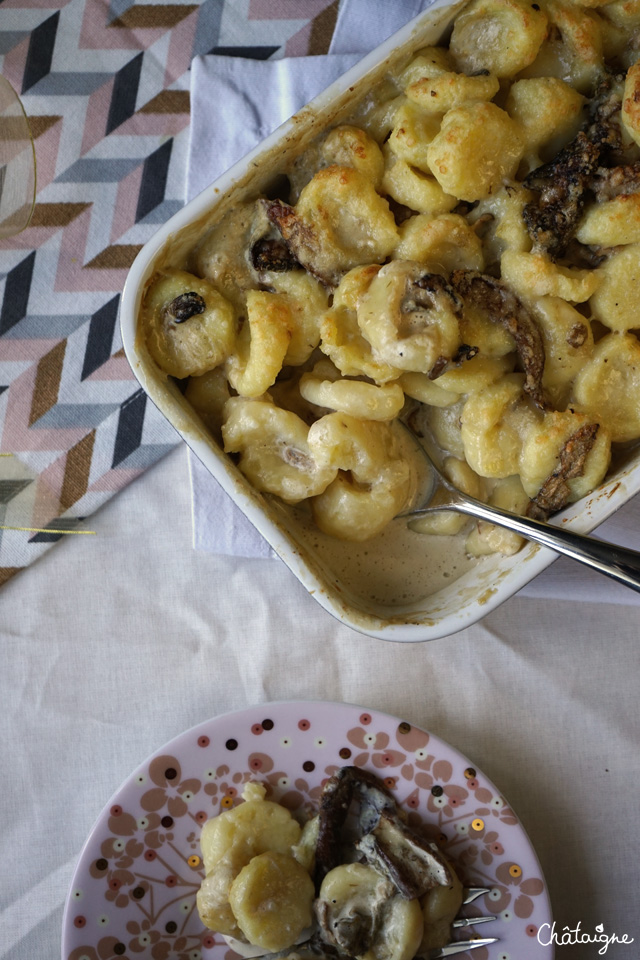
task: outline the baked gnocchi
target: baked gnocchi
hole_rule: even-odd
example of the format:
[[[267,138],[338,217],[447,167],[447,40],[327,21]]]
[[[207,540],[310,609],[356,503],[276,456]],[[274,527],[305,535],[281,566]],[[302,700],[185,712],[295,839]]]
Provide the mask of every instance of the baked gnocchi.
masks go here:
[[[260,496],[278,498],[329,537],[361,543],[380,534],[393,518],[412,508],[417,488],[417,455],[400,442],[396,421],[416,416],[442,448],[445,470],[457,487],[484,501],[543,518],[592,492],[604,479],[617,446],[640,440],[640,71],[637,3],[593,0],[472,0],[460,10],[442,44],[418,49],[368,94],[350,116],[340,117],[281,172],[281,189],[240,203],[197,241],[181,262],[151,277],[141,311],[141,326],[150,355],[166,374],[183,382],[186,400]],[[412,521],[415,534],[463,537],[468,556],[517,552],[521,538],[450,513]],[[263,877],[289,876],[276,855],[264,850]],[[228,879],[239,865],[230,854],[217,882],[229,910]],[[258,867],[243,873],[242,900],[253,898]]]

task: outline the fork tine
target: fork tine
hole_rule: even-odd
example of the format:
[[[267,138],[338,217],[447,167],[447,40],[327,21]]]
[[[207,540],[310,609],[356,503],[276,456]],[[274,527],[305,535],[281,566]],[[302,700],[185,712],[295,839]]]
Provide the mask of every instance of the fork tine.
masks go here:
[[[469,904],[481,896],[490,892],[490,888],[474,887],[470,888],[465,888],[464,893],[464,898],[462,902],[463,905]]]
[[[498,938],[479,938],[471,940],[452,942],[441,948],[430,951],[427,956],[428,960],[442,960],[462,952],[469,951],[498,942]]]
[[[497,919],[495,915],[484,915],[486,916],[474,917],[467,917],[454,920],[451,925],[455,928],[460,928],[488,922]]]

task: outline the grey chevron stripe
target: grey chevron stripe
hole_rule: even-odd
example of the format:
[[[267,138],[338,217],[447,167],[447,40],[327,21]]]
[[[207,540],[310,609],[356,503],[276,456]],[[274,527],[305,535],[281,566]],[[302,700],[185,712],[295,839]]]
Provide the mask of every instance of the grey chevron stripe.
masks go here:
[[[198,13],[198,21],[195,36],[193,51],[193,56],[203,55],[209,52],[211,48],[217,44],[220,33],[220,27],[224,5],[220,0],[204,0]]]
[[[112,79],[112,74],[106,73],[83,73],[71,72],[56,72],[48,74],[34,84],[28,91],[29,95],[66,96],[90,95],[101,86]]]
[[[57,404],[49,410],[33,424],[31,429],[44,428],[48,429],[82,427],[91,428],[98,425],[120,407],[119,403],[103,404],[64,404]],[[127,381],[128,389],[131,391],[132,387]]]
[[[145,444],[138,447],[124,459],[117,464],[117,469],[135,469],[144,470],[151,466],[168,453],[175,448],[176,442],[165,444]],[[176,440],[180,439],[176,433]]]
[[[184,205],[180,200],[165,200],[142,218],[138,223],[145,224],[163,224]]]
[[[28,479],[20,479],[0,480],[0,504],[6,505],[33,481]]]
[[[56,182],[93,182],[97,183],[112,182],[118,182],[144,161],[144,156],[137,159],[124,158],[112,159],[79,159],[56,178]]]
[[[67,315],[26,315],[18,326],[7,331],[4,335],[6,339],[64,339],[81,327],[91,319],[91,314],[69,314]]]

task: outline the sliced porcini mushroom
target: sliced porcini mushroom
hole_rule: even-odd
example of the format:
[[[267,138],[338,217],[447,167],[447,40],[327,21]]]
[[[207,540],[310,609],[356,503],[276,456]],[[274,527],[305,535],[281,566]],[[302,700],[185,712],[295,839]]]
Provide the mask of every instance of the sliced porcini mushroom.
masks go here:
[[[456,315],[460,315],[462,308],[462,304],[455,290],[440,273],[424,273],[416,279],[409,277],[407,282],[405,296],[402,302],[402,311],[407,312],[413,312],[417,309],[431,310],[439,299],[446,298]]]
[[[384,906],[395,893],[394,886],[372,867],[359,863],[341,865],[332,869],[323,880],[314,908],[322,940],[335,947],[342,953],[352,957],[362,956],[370,949],[379,927]]]
[[[621,104],[620,77],[606,76],[601,84],[592,102],[591,118],[586,127],[549,162],[533,170],[524,180],[524,185],[538,196],[524,207],[523,217],[533,244],[533,252],[547,254],[551,260],[556,260],[564,254],[580,219],[588,194],[598,183],[602,184],[601,161],[609,152],[618,148],[621,142],[619,118]]]
[[[635,193],[640,190],[640,160],[636,162],[612,167],[599,167],[595,173],[591,185],[595,198],[599,202],[606,202],[616,197]]]
[[[280,200],[264,201],[263,202],[269,221],[277,227],[292,257],[310,273],[327,285],[337,286],[342,275],[341,273],[328,273],[320,266],[320,241],[311,224],[303,220],[292,206]]]
[[[283,239],[265,237],[258,240],[251,249],[251,258],[254,269],[260,274],[264,272],[284,272],[302,268]]]
[[[182,323],[196,315],[202,314],[206,308],[206,303],[203,297],[193,290],[179,295],[167,304],[164,309],[164,314],[167,320],[177,323]]]
[[[501,324],[505,330],[513,336],[520,361],[525,374],[524,391],[539,408],[546,409],[548,405],[544,397],[542,386],[545,358],[544,344],[541,332],[536,322],[516,295],[502,282],[488,275],[468,270],[455,270],[451,277],[452,284],[463,299],[471,302],[486,311],[491,320]]]
[[[525,187],[538,194],[535,200],[525,205],[523,212],[524,221],[533,243],[533,252],[544,252],[551,260],[556,260],[563,255],[580,219],[586,200],[586,194],[591,178],[597,169],[600,153],[598,146],[590,140],[586,132],[580,131],[571,143],[561,150],[554,159],[531,172],[524,180]]]
[[[368,864],[352,863],[337,867],[326,876],[314,906],[321,939],[343,956],[360,958],[360,960],[412,960],[422,940],[424,926],[422,910],[418,900],[402,898],[389,880]]]
[[[450,285],[442,275],[433,273],[425,273],[417,279],[408,279],[406,293],[401,306],[402,312],[415,314],[424,310],[426,323],[429,319],[428,312],[434,308],[439,300],[448,302],[457,318],[462,314],[462,303],[454,288]],[[428,373],[429,379],[436,379],[453,366],[459,366],[465,359],[469,359],[478,352],[478,348],[461,345],[454,356],[450,357],[442,355],[438,357]]]
[[[352,766],[344,766],[330,778],[325,785],[320,799],[318,816],[319,820],[318,837],[316,848],[316,884],[321,883],[325,875],[340,863],[342,848],[342,833],[356,789],[362,799],[360,818],[361,829],[365,834],[377,824],[381,811],[395,808],[395,800],[382,786],[377,778],[363,769]]]
[[[568,438],[560,452],[558,466],[543,483],[538,493],[531,501],[527,509],[527,515],[535,519],[546,520],[552,514],[560,510],[568,503],[570,492],[568,481],[582,475],[584,471],[585,462],[595,443],[599,427],[597,423],[583,425]]]
[[[435,844],[419,835],[407,825],[404,813],[382,783],[366,770],[351,766],[341,768],[326,782],[320,800],[318,836],[316,851],[316,879],[318,894],[313,906],[320,940],[341,957],[354,957],[358,960],[411,960],[416,956],[424,935],[423,899],[428,892],[438,886],[450,888],[459,881]],[[342,833],[354,798],[359,802],[358,839],[350,844],[351,857],[361,857],[357,862],[345,862]]]
[[[331,903],[320,899],[315,902],[315,914],[324,942],[336,948],[339,953],[354,957],[366,953],[373,939],[374,919],[372,915],[367,915],[357,912],[348,912],[344,915],[336,916]]]
[[[452,871],[435,845],[419,836],[398,818],[387,811],[383,811],[376,826],[356,843],[356,848],[365,855],[366,860],[393,883],[400,895],[407,899],[419,898],[434,886],[449,886],[453,881]]]

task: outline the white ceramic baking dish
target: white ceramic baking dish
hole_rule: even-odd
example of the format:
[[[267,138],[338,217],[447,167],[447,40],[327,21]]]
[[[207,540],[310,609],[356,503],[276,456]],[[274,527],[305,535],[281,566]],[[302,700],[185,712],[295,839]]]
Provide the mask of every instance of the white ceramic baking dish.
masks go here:
[[[207,229],[238,202],[266,192],[278,173],[323,130],[346,118],[366,93],[389,71],[407,62],[418,48],[438,42],[462,5],[440,0],[380,46],[170,219],[142,249],[131,268],[122,296],[120,315],[124,349],[134,372],[144,390],[200,460],[320,604],[349,627],[371,636],[394,641],[422,641],[452,634],[481,619],[549,565],[557,555],[529,543],[514,557],[494,555],[473,562],[465,557],[462,538],[426,537],[407,531],[402,521],[394,520],[388,532],[363,544],[337,543],[319,533],[301,514],[253,490],[231,460],[224,454],[184,398],[177,384],[165,375],[152,360],[138,332],[138,317],[145,286],[156,270],[169,264],[181,267],[188,252]],[[640,452],[635,450],[615,467],[606,483],[593,494],[557,516],[554,522],[584,533],[592,530],[640,489]]]

